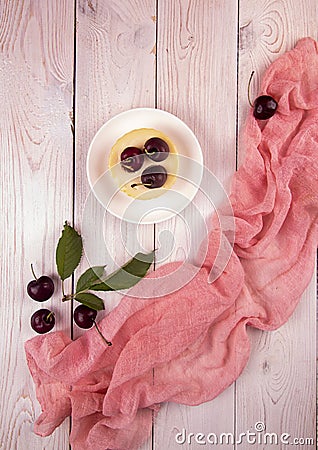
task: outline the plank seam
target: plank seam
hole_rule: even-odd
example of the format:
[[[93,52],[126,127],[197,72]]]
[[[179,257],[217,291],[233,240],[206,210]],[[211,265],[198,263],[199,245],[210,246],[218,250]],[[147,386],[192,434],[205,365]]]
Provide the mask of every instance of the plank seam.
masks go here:
[[[239,55],[240,33],[240,0],[237,0],[237,40],[236,44],[237,48],[236,49],[236,122],[235,137],[236,141],[235,160],[235,165],[236,171],[238,168],[238,145],[239,137],[238,139],[239,133]],[[237,430],[237,380],[234,383],[233,396],[234,394],[233,411],[234,418],[233,425],[233,431],[235,439],[233,447],[234,450],[238,449],[237,448],[236,440]],[[235,310],[236,308],[236,301],[235,303]]]
[[[155,25],[155,81],[154,79],[155,85],[155,100],[154,98],[155,103],[155,107],[157,110],[158,106],[158,82],[157,84],[158,76],[158,53],[157,49],[158,39],[158,14],[159,4],[159,0],[155,0],[155,18],[156,16]]]
[[[75,206],[76,196],[75,198],[76,190],[76,80],[77,72],[76,74],[77,54],[77,37],[76,33],[77,23],[77,0],[74,0],[73,11],[74,16],[73,29],[73,76],[72,85],[73,89],[72,102],[72,125],[73,139],[72,154],[73,158],[72,185],[72,221],[73,227],[75,224]],[[72,298],[71,301],[70,328],[71,339],[74,340],[73,312],[74,306],[74,301]],[[74,293],[75,283],[74,273],[71,280],[71,290],[72,294]],[[69,437],[72,430],[72,416],[70,416],[69,427]],[[69,450],[71,450],[71,446],[69,442]]]
[[[154,99],[155,109],[159,108],[158,107],[158,53],[157,49],[158,41],[158,18],[159,4],[159,0],[155,0],[155,18],[156,16],[155,25],[155,64],[154,85],[155,83],[154,90]],[[151,444],[151,450],[155,450],[155,414],[152,410],[152,421]],[[153,270],[156,271],[156,255],[155,251],[156,247],[156,225],[154,222],[153,229],[153,247],[154,255]],[[154,385],[154,368],[152,371],[152,381]]]
[[[77,47],[76,27],[77,15],[77,2],[78,1],[74,0],[74,19],[73,42],[73,87],[72,110],[73,134],[73,170],[72,174],[73,178],[72,195],[72,221],[73,227],[75,224],[75,204],[76,200],[75,196],[76,192],[76,111],[76,79]],[[73,341],[74,333],[72,315],[71,316],[71,338]],[[72,295],[74,292],[74,275],[72,275]],[[73,298],[71,301],[71,308],[73,312]]]

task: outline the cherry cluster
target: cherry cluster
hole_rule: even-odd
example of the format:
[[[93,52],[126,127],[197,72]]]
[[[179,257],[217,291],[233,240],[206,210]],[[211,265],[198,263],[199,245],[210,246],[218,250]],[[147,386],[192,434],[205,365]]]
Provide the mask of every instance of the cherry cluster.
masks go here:
[[[51,298],[54,292],[54,285],[53,280],[49,277],[44,275],[38,278],[37,278],[31,264],[31,268],[34,278],[34,279],[27,284],[27,294],[34,300],[39,302],[43,302]],[[31,319],[31,326],[33,330],[40,334],[44,334],[52,330],[55,325],[55,313],[43,307],[32,314]],[[95,323],[97,311],[82,304],[75,308],[73,315],[74,321],[80,328],[87,329],[92,327]]]
[[[169,146],[163,139],[156,137],[152,137],[146,141],[143,148],[141,149],[137,147],[126,147],[121,154],[121,165],[123,169],[129,172],[136,172],[142,167],[145,155],[146,156],[155,162],[160,162],[165,160],[169,154]],[[160,165],[156,166],[151,166],[146,168],[141,175],[141,182],[132,184],[131,186],[135,187],[139,185],[143,185],[150,189],[162,187],[167,179],[167,174],[166,170],[163,166]]]

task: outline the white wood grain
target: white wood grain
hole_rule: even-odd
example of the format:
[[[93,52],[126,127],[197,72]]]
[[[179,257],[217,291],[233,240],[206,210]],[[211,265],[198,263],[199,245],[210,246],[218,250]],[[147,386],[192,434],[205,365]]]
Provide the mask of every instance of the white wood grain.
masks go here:
[[[263,70],[283,52],[293,47],[299,38],[309,35],[317,39],[318,7],[316,0],[223,0],[128,0],[118,1],[76,0],[77,59],[73,58],[74,18],[74,1],[3,0],[0,4],[0,114],[1,170],[0,221],[1,304],[0,389],[0,449],[68,450],[69,420],[65,421],[49,438],[36,437],[32,432],[33,423],[40,411],[24,356],[23,342],[36,334],[29,327],[30,315],[43,306],[55,309],[57,321],[56,328],[71,332],[71,305],[60,303],[61,293],[56,279],[57,288],[54,298],[41,305],[27,297],[26,286],[31,277],[29,266],[32,261],[38,274],[53,274],[55,270],[55,246],[65,220],[72,221],[73,169],[73,140],[70,117],[75,116],[75,224],[83,233],[84,245],[90,249],[80,268],[104,263],[107,247],[114,265],[122,263],[143,246],[144,250],[153,249],[154,237],[159,248],[157,265],[186,257],[191,249],[191,241],[199,242],[200,234],[190,235],[186,225],[198,219],[190,208],[184,219],[178,218],[155,226],[132,227],[106,213],[90,199],[85,167],[88,146],[97,129],[109,118],[126,109],[142,106],[158,107],[176,114],[193,129],[202,146],[206,166],[215,173],[227,189],[236,164],[236,93],[238,88],[238,129],[243,126],[248,108],[247,85],[251,71],[256,70],[252,85],[252,97],[256,96]],[[249,330],[253,350],[249,363],[236,383],[211,402],[194,408],[165,403],[154,423],[154,435],[141,450],[181,448],[174,442],[176,433],[184,427],[190,432],[214,433],[251,431],[257,421],[264,421],[268,432],[288,432],[293,437],[315,437],[316,281],[314,277],[291,319],[277,331],[271,333]],[[204,218],[208,216],[211,207],[202,193],[195,200]],[[106,313],[119,301],[121,294],[105,295]],[[73,70],[76,64],[76,106],[73,112]],[[102,245],[96,240],[97,223],[102,223]],[[285,446],[255,445],[254,449],[289,448]],[[238,161],[243,161],[244,149],[238,146]],[[202,448],[193,443],[182,448]],[[81,333],[74,326],[74,338]],[[83,213],[90,218],[84,225]]]
[[[169,111],[175,114],[187,123],[197,136],[202,147],[205,166],[213,172],[228,190],[230,177],[235,170],[236,160],[236,97],[237,7],[236,2],[227,2],[196,0],[185,1],[177,0],[167,2],[159,0],[157,58],[158,56],[158,107]],[[163,405],[155,424],[155,449],[176,449],[181,447],[175,440],[176,433],[184,428],[189,432],[215,433],[234,432],[234,388],[232,386],[211,402],[195,407],[182,406],[171,403]],[[203,193],[195,198],[198,212],[190,208],[185,214],[185,218],[175,218],[156,226],[156,232],[160,245],[161,263],[171,260],[190,258],[196,255],[189,253],[191,239],[199,243],[202,236],[199,229],[189,232],[200,214],[204,219],[211,214],[211,205],[205,201]],[[200,448],[199,444],[183,444],[182,448]],[[169,246],[167,241],[170,235]]]
[[[68,449],[68,420],[50,437],[44,439],[32,434],[33,423],[39,412],[39,405],[35,398],[34,387],[26,365],[23,342],[36,335],[30,327],[30,316],[39,308],[48,307],[56,312],[56,328],[69,332],[69,305],[60,304],[61,294],[57,283],[54,297],[42,305],[29,298],[26,292],[26,285],[32,278],[29,265],[32,261],[38,275],[45,274],[50,275],[55,272],[55,246],[65,220],[72,219],[72,136],[69,115],[72,101],[73,45],[73,11],[72,2],[60,0],[58,8],[50,1],[35,2],[16,0],[0,2],[0,64],[1,178],[1,298],[1,328],[2,332],[0,365],[1,369],[0,382],[1,410],[0,449]]]
[[[76,110],[75,115],[76,141],[76,222],[83,233],[86,256],[81,268],[88,265],[107,264],[107,271],[113,270],[126,261],[139,250],[149,251],[153,250],[154,226],[138,226],[126,223],[104,211],[90,195],[85,169],[86,159],[89,144],[99,127],[110,118],[123,111],[137,107],[155,107],[155,55],[156,27],[155,23],[156,5],[154,0],[137,1],[133,0],[99,2],[79,0],[77,10]],[[104,295],[106,309],[105,313],[99,313],[100,318],[115,306],[123,295],[118,293],[108,293]],[[100,223],[103,235],[97,239],[96,232]],[[144,450],[151,448],[152,442],[151,437],[144,446]],[[78,336],[81,332],[75,325],[74,336]],[[85,221],[83,214],[91,219]]]
[[[295,312],[286,324],[277,331],[270,333],[251,330],[252,352],[248,366],[236,383],[236,425],[237,433],[254,430],[254,425],[258,420],[265,423],[267,432],[288,433],[293,437],[315,437],[316,371],[315,365],[316,307],[316,277],[313,277]],[[293,48],[299,38],[311,36],[317,40],[317,28],[318,6],[315,0],[258,1],[250,0],[240,0],[239,61],[239,123],[242,128],[248,108],[247,95],[248,79],[252,70],[256,71],[252,85],[251,99],[256,97],[262,75],[266,67],[282,53]],[[266,449],[277,448],[286,449],[292,447],[281,444],[279,445],[266,445]],[[244,149],[239,145],[239,162],[244,159]],[[252,448],[263,449],[264,445],[256,444]],[[305,448],[315,448],[309,445]]]
[[[253,349],[248,365],[237,382],[237,410],[237,435],[248,430],[255,432],[255,424],[260,421],[265,423],[267,433],[277,433],[279,440],[282,433],[289,433],[291,443],[294,438],[315,438],[316,418],[316,381],[315,376],[316,370],[315,317],[316,309],[315,300],[316,294],[315,285],[313,281],[303,296],[293,315],[285,325],[273,332],[263,332],[253,329],[249,331]],[[290,445],[272,445],[266,444],[266,449],[276,448],[289,449]],[[259,444],[252,447],[263,449],[265,445]],[[306,448],[314,448],[314,442]]]

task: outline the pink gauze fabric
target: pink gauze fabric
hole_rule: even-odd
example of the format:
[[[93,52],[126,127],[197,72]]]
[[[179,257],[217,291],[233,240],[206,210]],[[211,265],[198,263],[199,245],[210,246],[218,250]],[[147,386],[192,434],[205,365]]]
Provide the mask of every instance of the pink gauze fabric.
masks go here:
[[[299,41],[294,49],[278,58],[268,69],[263,80],[261,92],[273,96],[279,103],[278,112],[264,124],[256,121],[250,111],[244,130],[246,154],[245,161],[234,176],[231,197],[236,230],[234,250],[221,276],[211,284],[206,281],[214,263],[220,240],[220,230],[214,227],[210,233],[205,260],[195,277],[179,290],[163,297],[145,299],[125,296],[114,310],[100,322],[100,328],[106,338],[113,342],[113,347],[106,347],[94,327],[74,342],[61,331],[36,337],[26,342],[25,347],[28,365],[36,386],[36,393],[43,411],[35,424],[35,433],[44,436],[49,435],[67,416],[72,415],[72,427],[70,442],[75,450],[137,449],[151,433],[153,412],[158,410],[161,402],[171,401],[189,405],[195,405],[213,399],[238,377],[249,359],[250,346],[246,328],[250,326],[265,330],[273,330],[281,326],[291,315],[313,274],[317,243],[318,137],[318,47],[314,40],[306,38]],[[190,279],[193,267],[178,262],[164,265],[146,277],[160,279],[182,266],[182,275]]]

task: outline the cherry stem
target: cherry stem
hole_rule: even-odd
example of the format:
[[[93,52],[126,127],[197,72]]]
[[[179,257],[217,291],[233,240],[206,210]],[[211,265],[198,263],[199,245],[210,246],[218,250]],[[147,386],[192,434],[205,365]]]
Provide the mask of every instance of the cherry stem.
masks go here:
[[[46,323],[49,323],[49,320],[52,315],[54,318],[54,313],[51,311],[46,317],[45,319],[44,319]]]
[[[122,167],[123,167],[132,172],[134,172],[134,170],[130,167],[129,163],[130,164],[132,158],[128,158],[122,162],[121,163]]]
[[[95,326],[96,329],[103,340],[107,345],[108,346],[112,346],[112,343],[105,338],[99,329],[99,328],[95,320],[93,320],[93,322]]]
[[[62,283],[62,290],[63,298],[66,298],[64,286],[64,281],[63,279],[61,285]]]
[[[31,271],[33,275],[35,280],[38,281],[38,279],[35,274],[33,267],[33,265],[31,262]]]
[[[151,150],[147,150],[145,147],[144,150],[147,155],[149,154],[152,155],[158,152],[157,151],[155,148],[153,148],[149,149]]]
[[[151,188],[152,184],[150,183],[140,183],[142,182],[138,183],[131,184],[131,187],[134,188],[138,186],[142,186],[140,185],[146,186],[150,186]]]
[[[80,291],[70,294],[65,294],[63,282],[62,280],[62,293],[63,295],[62,300],[63,302],[71,300],[76,298],[77,295],[80,294],[88,292],[88,289],[84,289]],[[99,279],[102,280],[97,283],[94,284],[99,284],[100,282],[104,282],[104,280],[103,279]],[[106,281],[106,278],[105,279]]]
[[[250,98],[250,87],[252,78],[254,74],[254,71],[252,71],[252,72],[249,79],[248,86],[248,100],[251,107],[253,107],[253,105]]]

